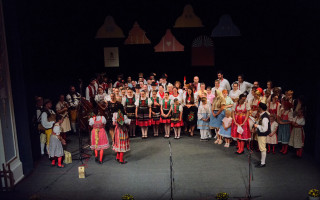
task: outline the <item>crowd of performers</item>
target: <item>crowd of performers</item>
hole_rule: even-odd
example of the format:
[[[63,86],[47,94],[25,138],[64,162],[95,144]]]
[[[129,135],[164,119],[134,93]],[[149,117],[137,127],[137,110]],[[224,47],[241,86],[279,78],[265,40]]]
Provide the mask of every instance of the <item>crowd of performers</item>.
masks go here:
[[[237,80],[230,85],[229,81],[223,77],[223,72],[219,71],[213,87],[207,86],[199,81],[199,77],[195,76],[190,84],[184,79],[183,85],[178,80],[172,84],[167,81],[167,75],[163,74],[157,81],[156,74],[152,73],[146,80],[144,74],[139,72],[139,78],[137,82],[128,77],[125,81],[122,75],[118,75],[115,83],[110,82],[106,76],[98,75],[97,78],[91,79],[90,83],[85,89],[85,95],[81,96],[76,90],[74,86],[70,86],[70,91],[66,96],[60,95],[55,111],[52,110],[52,102],[47,99],[43,101],[42,97],[37,97],[37,118],[40,135],[41,154],[47,152],[52,161],[53,167],[58,159],[58,167],[63,167],[61,160],[63,153],[63,147],[66,143],[66,133],[71,131],[75,133],[78,131],[76,127],[79,107],[79,102],[82,100],[90,104],[94,108],[87,120],[91,128],[91,148],[95,153],[96,162],[103,164],[103,149],[108,149],[112,143],[112,148],[117,154],[116,159],[120,164],[125,164],[124,153],[130,150],[130,144],[129,137],[136,137],[136,130],[140,127],[142,140],[149,137],[149,127],[153,128],[153,136],[157,137],[162,133],[164,138],[169,138],[173,132],[174,139],[181,139],[181,132],[191,137],[195,136],[195,128],[200,130],[200,141],[214,140],[214,143],[220,145],[224,143],[224,147],[228,148],[234,143],[237,147],[236,154],[243,154],[245,149],[261,151],[261,162],[257,163],[256,167],[265,167],[266,153],[276,153],[275,146],[281,143],[281,154],[288,154],[288,145],[296,149],[296,156],[301,157],[304,144],[305,109],[303,96],[293,100],[293,91],[289,90],[282,93],[281,87],[274,87],[271,81],[267,81],[267,89],[262,89],[257,80],[252,84],[244,80],[244,75],[239,75]],[[108,142],[108,132],[112,141]]]

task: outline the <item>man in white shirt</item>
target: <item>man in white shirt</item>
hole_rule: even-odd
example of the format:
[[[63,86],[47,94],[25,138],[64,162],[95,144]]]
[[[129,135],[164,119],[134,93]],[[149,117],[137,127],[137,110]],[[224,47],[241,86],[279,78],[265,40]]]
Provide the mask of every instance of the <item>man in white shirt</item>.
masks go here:
[[[217,74],[217,76],[220,81],[220,87],[221,91],[223,90],[227,90],[229,92],[231,90],[229,81],[226,79],[224,79],[223,73],[222,71],[218,71]]]
[[[196,92],[199,90],[200,90],[199,76],[198,78],[198,76],[194,76],[193,82],[194,80],[193,85],[195,89],[195,93]]]
[[[251,100],[250,99],[252,100],[254,97],[253,93],[256,91],[252,92],[253,87],[258,88],[259,88],[259,82],[258,81],[254,81],[253,86],[251,88],[247,97],[247,100]]]
[[[90,84],[87,86],[86,91],[86,100],[91,102],[92,103],[94,102],[95,94],[96,96],[97,92],[95,85],[96,82],[95,79],[91,79]]]
[[[215,80],[215,85],[211,90],[212,94],[215,95],[215,91],[218,90],[221,92],[222,92],[222,88],[220,86],[220,80],[218,79]]]
[[[239,89],[242,93],[247,92],[249,93],[250,90],[253,85],[254,84],[252,84],[248,82],[244,81],[244,75],[240,74],[242,75],[238,75],[238,87]]]
[[[267,136],[271,133],[271,127],[269,118],[269,114],[266,112],[267,108],[267,105],[263,103],[260,102],[259,105],[260,118],[259,119],[258,124],[254,124],[254,128],[255,127],[257,132],[258,138],[259,149],[261,153],[261,162],[256,165],[257,168],[261,168],[266,166],[265,159],[266,161],[266,140]]]
[[[233,88],[229,93],[229,97],[231,98],[233,102],[237,102],[241,93],[243,93],[239,90],[238,85],[238,83],[236,82],[234,82],[232,86]]]

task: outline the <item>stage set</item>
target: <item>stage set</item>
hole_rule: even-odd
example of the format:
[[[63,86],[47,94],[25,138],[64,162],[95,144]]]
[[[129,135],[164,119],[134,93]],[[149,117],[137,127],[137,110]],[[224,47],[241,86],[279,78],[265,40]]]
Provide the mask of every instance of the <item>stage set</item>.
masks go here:
[[[293,1],[215,1],[211,0],[187,1],[135,1],[83,0],[62,2],[33,0],[29,1],[10,0],[0,0],[0,180],[1,186],[0,199],[129,199],[179,199],[183,200],[226,199],[298,199],[319,199],[319,191],[311,189],[320,189],[320,92],[320,83],[315,70],[319,65],[319,46],[315,45],[319,40],[320,5],[317,0]],[[259,134],[254,145],[246,145],[242,140],[255,140],[250,137],[243,139],[242,131],[245,123],[231,121],[239,127],[232,131],[237,134],[230,146],[215,138],[198,128],[211,118],[196,123],[194,135],[184,132],[178,104],[197,107],[197,118],[209,99],[211,90],[215,96],[210,103],[213,112],[226,114],[227,110],[221,102],[233,91],[234,82],[241,83],[239,76],[250,86],[240,93],[229,109],[242,119],[245,115],[237,111],[241,98],[246,97],[244,109],[249,112],[257,95],[256,113],[263,113],[265,105],[270,112],[270,102],[292,110],[292,118],[283,119],[276,107],[274,111],[281,120],[292,123],[287,128],[290,133],[294,127],[303,133],[300,139],[305,146],[298,146],[281,141],[267,154],[265,164],[262,158],[265,152],[260,146]],[[80,103],[76,107],[78,118],[73,119],[68,106],[71,123],[65,137],[60,135],[61,118],[68,118],[57,115],[53,123],[49,118],[48,101],[55,112],[61,96],[68,95],[71,84],[84,98],[77,97]],[[174,103],[171,120],[172,124],[168,123],[165,114],[151,109],[151,105],[167,108],[166,94],[160,90],[161,84]],[[170,138],[165,138],[163,132],[156,138],[151,125],[160,119],[165,128],[172,126]],[[123,125],[127,123],[127,114],[130,119],[137,118],[136,137],[129,137]],[[256,124],[269,130],[269,115],[257,115]],[[141,93],[140,86],[150,88],[149,98],[155,92],[150,106]],[[122,104],[110,113],[99,107],[105,104],[110,105]],[[180,89],[169,91],[168,81],[176,86],[175,81],[180,81]],[[231,87],[219,90],[223,80],[229,80]],[[37,111],[38,96],[43,100],[39,119]],[[103,97],[101,101],[94,99],[99,89],[103,90]],[[247,92],[254,96],[247,110]],[[127,110],[129,104],[137,107],[136,114]],[[175,134],[177,122],[181,125],[181,136]],[[149,123],[148,138],[144,136],[145,124]],[[137,101],[130,101],[132,88]],[[201,82],[213,87],[203,90]],[[47,137],[52,138],[50,143],[59,147],[50,147]],[[223,70],[223,77],[217,77],[219,70]],[[98,109],[85,110],[87,105]],[[106,124],[107,135],[101,131]],[[124,82],[130,76],[133,82]],[[238,84],[239,92],[245,86]],[[304,123],[298,124],[297,120],[302,118]],[[265,92],[270,92],[269,97],[264,97]],[[113,95],[117,89],[121,95]],[[113,126],[115,134],[108,130]],[[259,133],[267,133],[257,127]],[[89,130],[89,122],[94,131]],[[66,163],[60,163],[67,157]],[[216,105],[220,100],[220,108]],[[150,111],[142,111],[149,107]],[[48,116],[42,118],[44,112]],[[102,117],[97,117],[99,111]],[[269,87],[273,82],[274,88]]]

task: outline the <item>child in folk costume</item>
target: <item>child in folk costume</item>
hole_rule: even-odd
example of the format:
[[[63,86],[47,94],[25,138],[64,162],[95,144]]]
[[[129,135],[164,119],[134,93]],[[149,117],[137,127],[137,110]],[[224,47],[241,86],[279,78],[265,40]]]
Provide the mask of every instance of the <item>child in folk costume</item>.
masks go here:
[[[281,143],[282,143],[282,148],[280,151],[281,153],[286,154],[287,154],[288,150],[288,145],[290,137],[290,125],[291,123],[289,119],[292,117],[292,112],[290,108],[291,107],[291,103],[289,101],[285,100],[284,100],[282,105],[283,105],[277,117],[278,123],[279,123],[278,134],[278,142]]]
[[[122,106],[120,106],[119,110],[113,114],[113,123],[115,126],[115,134],[113,142],[113,150],[117,153],[116,160],[121,164],[125,164],[128,162],[123,160],[124,153],[130,150],[130,144],[129,139],[127,126],[125,125],[129,125],[131,124],[131,120],[125,115],[124,110]]]
[[[232,111],[232,115],[233,121],[231,129],[231,135],[234,140],[237,140],[238,145],[238,151],[234,153],[240,154],[244,154],[244,149],[245,141],[247,141],[251,139],[251,133],[249,127],[248,117],[249,117],[250,106],[246,103],[245,104],[246,99],[246,95],[242,93],[239,97],[238,101],[234,106]]]
[[[280,113],[280,109],[281,105],[278,101],[278,96],[276,94],[272,94],[271,97],[271,101],[267,104],[268,108],[268,112],[271,114],[269,115],[274,114],[276,116],[278,116],[278,113]]]
[[[136,125],[140,126],[141,127],[142,135],[142,139],[146,139],[147,137],[148,130],[148,126],[151,126],[151,103],[152,103],[150,99],[146,97],[146,93],[143,89],[140,93],[141,93],[141,96],[138,100],[137,98],[135,103],[136,107],[136,112],[135,110],[136,118]]]
[[[103,151],[104,149],[108,149],[110,147],[107,135],[105,129],[105,125],[107,122],[104,116],[100,113],[98,113],[98,116],[92,116],[89,120],[89,125],[93,128],[91,132],[91,144],[90,148],[95,151],[95,161],[100,163],[101,165],[103,162]],[[98,151],[100,151],[99,154],[100,157],[98,159]]]
[[[297,116],[294,117],[291,121],[292,128],[289,143],[289,145],[295,148],[297,157],[301,158],[304,144],[305,135],[303,127],[305,124],[305,120],[303,112],[303,109],[299,109]]]
[[[171,99],[169,99],[169,92],[165,92],[164,98],[161,103],[161,114],[160,123],[162,123],[164,124],[165,132],[165,138],[169,138],[170,134],[170,127],[171,111],[172,111],[171,106]]]
[[[136,122],[135,113],[136,106],[135,105],[135,97],[131,88],[128,88],[126,98],[124,102],[123,103],[123,107],[124,105],[126,115],[131,121],[130,125],[129,126],[129,133],[130,137],[135,137]]]
[[[49,154],[49,158],[52,160],[51,165],[51,166],[55,166],[56,164],[56,157],[58,161],[58,167],[63,169],[64,165],[62,165],[62,158],[64,155],[64,151],[62,145],[65,145],[66,143],[64,139],[60,136],[61,130],[61,124],[63,123],[64,119],[64,117],[60,115],[57,115],[56,120],[58,121],[54,124],[52,133],[50,137]]]
[[[183,113],[183,108],[180,104],[178,99],[176,97],[174,100],[174,104],[171,109],[172,110],[172,114],[170,122],[171,122],[171,127],[173,127],[175,135],[175,139],[180,139],[180,136],[181,128],[183,125],[182,115]]]
[[[268,144],[268,148],[267,153],[270,153],[271,149],[272,146],[272,153],[275,154],[275,145],[278,144],[277,138],[277,134],[278,124],[275,120],[276,120],[276,115],[274,114],[270,114],[270,119],[271,133],[267,136],[266,143]]]
[[[215,129],[217,137],[217,140],[213,143],[218,144],[222,144],[222,138],[223,137],[219,136],[218,131],[220,127],[222,124],[222,119],[224,118],[225,114],[225,110],[224,110],[226,102],[221,91],[219,90],[215,90],[215,97],[213,100],[211,108],[212,110],[210,118],[210,122],[209,124],[211,129]]]
[[[209,127],[210,115],[211,111],[210,110],[210,105],[211,104],[207,103],[207,99],[206,97],[202,97],[201,99],[201,103],[198,109],[198,114],[197,127],[200,131],[200,141],[208,141],[209,136],[210,132],[210,125]]]
[[[211,105],[215,96],[214,95],[212,92],[212,89],[209,85],[206,90],[207,90],[207,100],[210,105]]]
[[[151,122],[153,126],[154,136],[156,136],[157,137],[159,132],[160,118],[160,109],[161,107],[160,103],[160,99],[161,98],[157,97],[157,91],[155,90],[153,90],[151,99],[150,99],[152,103],[151,108],[152,118],[152,122]]]
[[[226,109],[225,116],[222,121],[222,124],[219,130],[219,135],[225,138],[225,143],[224,147],[228,147],[227,148],[230,146],[231,138],[231,132],[232,120],[233,120],[231,116],[231,111]]]

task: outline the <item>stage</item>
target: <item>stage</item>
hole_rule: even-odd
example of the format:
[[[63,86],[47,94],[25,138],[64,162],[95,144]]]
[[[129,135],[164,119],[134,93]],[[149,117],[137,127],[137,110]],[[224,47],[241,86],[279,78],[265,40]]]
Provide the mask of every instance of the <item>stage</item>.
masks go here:
[[[226,192],[232,197],[241,197],[246,196],[246,189],[248,181],[248,154],[238,155],[234,154],[236,147],[225,148],[221,145],[214,144],[212,140],[207,142],[200,142],[198,131],[195,137],[184,136],[179,140],[175,140],[172,136],[169,140],[162,137],[150,137],[144,140],[139,137],[131,139],[131,151],[124,156],[128,163],[122,166],[115,161],[115,153],[109,148],[105,153],[103,165],[95,163],[93,155],[89,160],[83,160],[86,167],[86,179],[78,179],[78,167],[82,162],[74,161],[63,169],[55,167],[50,167],[50,161],[45,156],[37,163],[33,172],[16,186],[15,192],[10,193],[2,193],[7,199],[28,199],[33,196],[42,199],[104,199],[119,200],[123,194],[132,194],[136,200],[147,199],[170,199],[170,154],[168,141],[171,141],[174,173],[174,180],[173,199],[191,199],[195,200],[206,199],[214,199],[217,192]],[[294,152],[289,152],[288,155],[268,154],[266,159],[267,167],[259,169],[253,168],[253,178],[251,192],[252,196],[261,196],[260,200],[281,199],[306,199],[309,188],[320,188],[320,169],[313,160],[311,156],[304,154],[302,159],[294,158]],[[72,152],[78,149],[78,138],[73,135],[67,149]],[[252,157],[254,162],[258,160],[260,153],[254,152]]]

